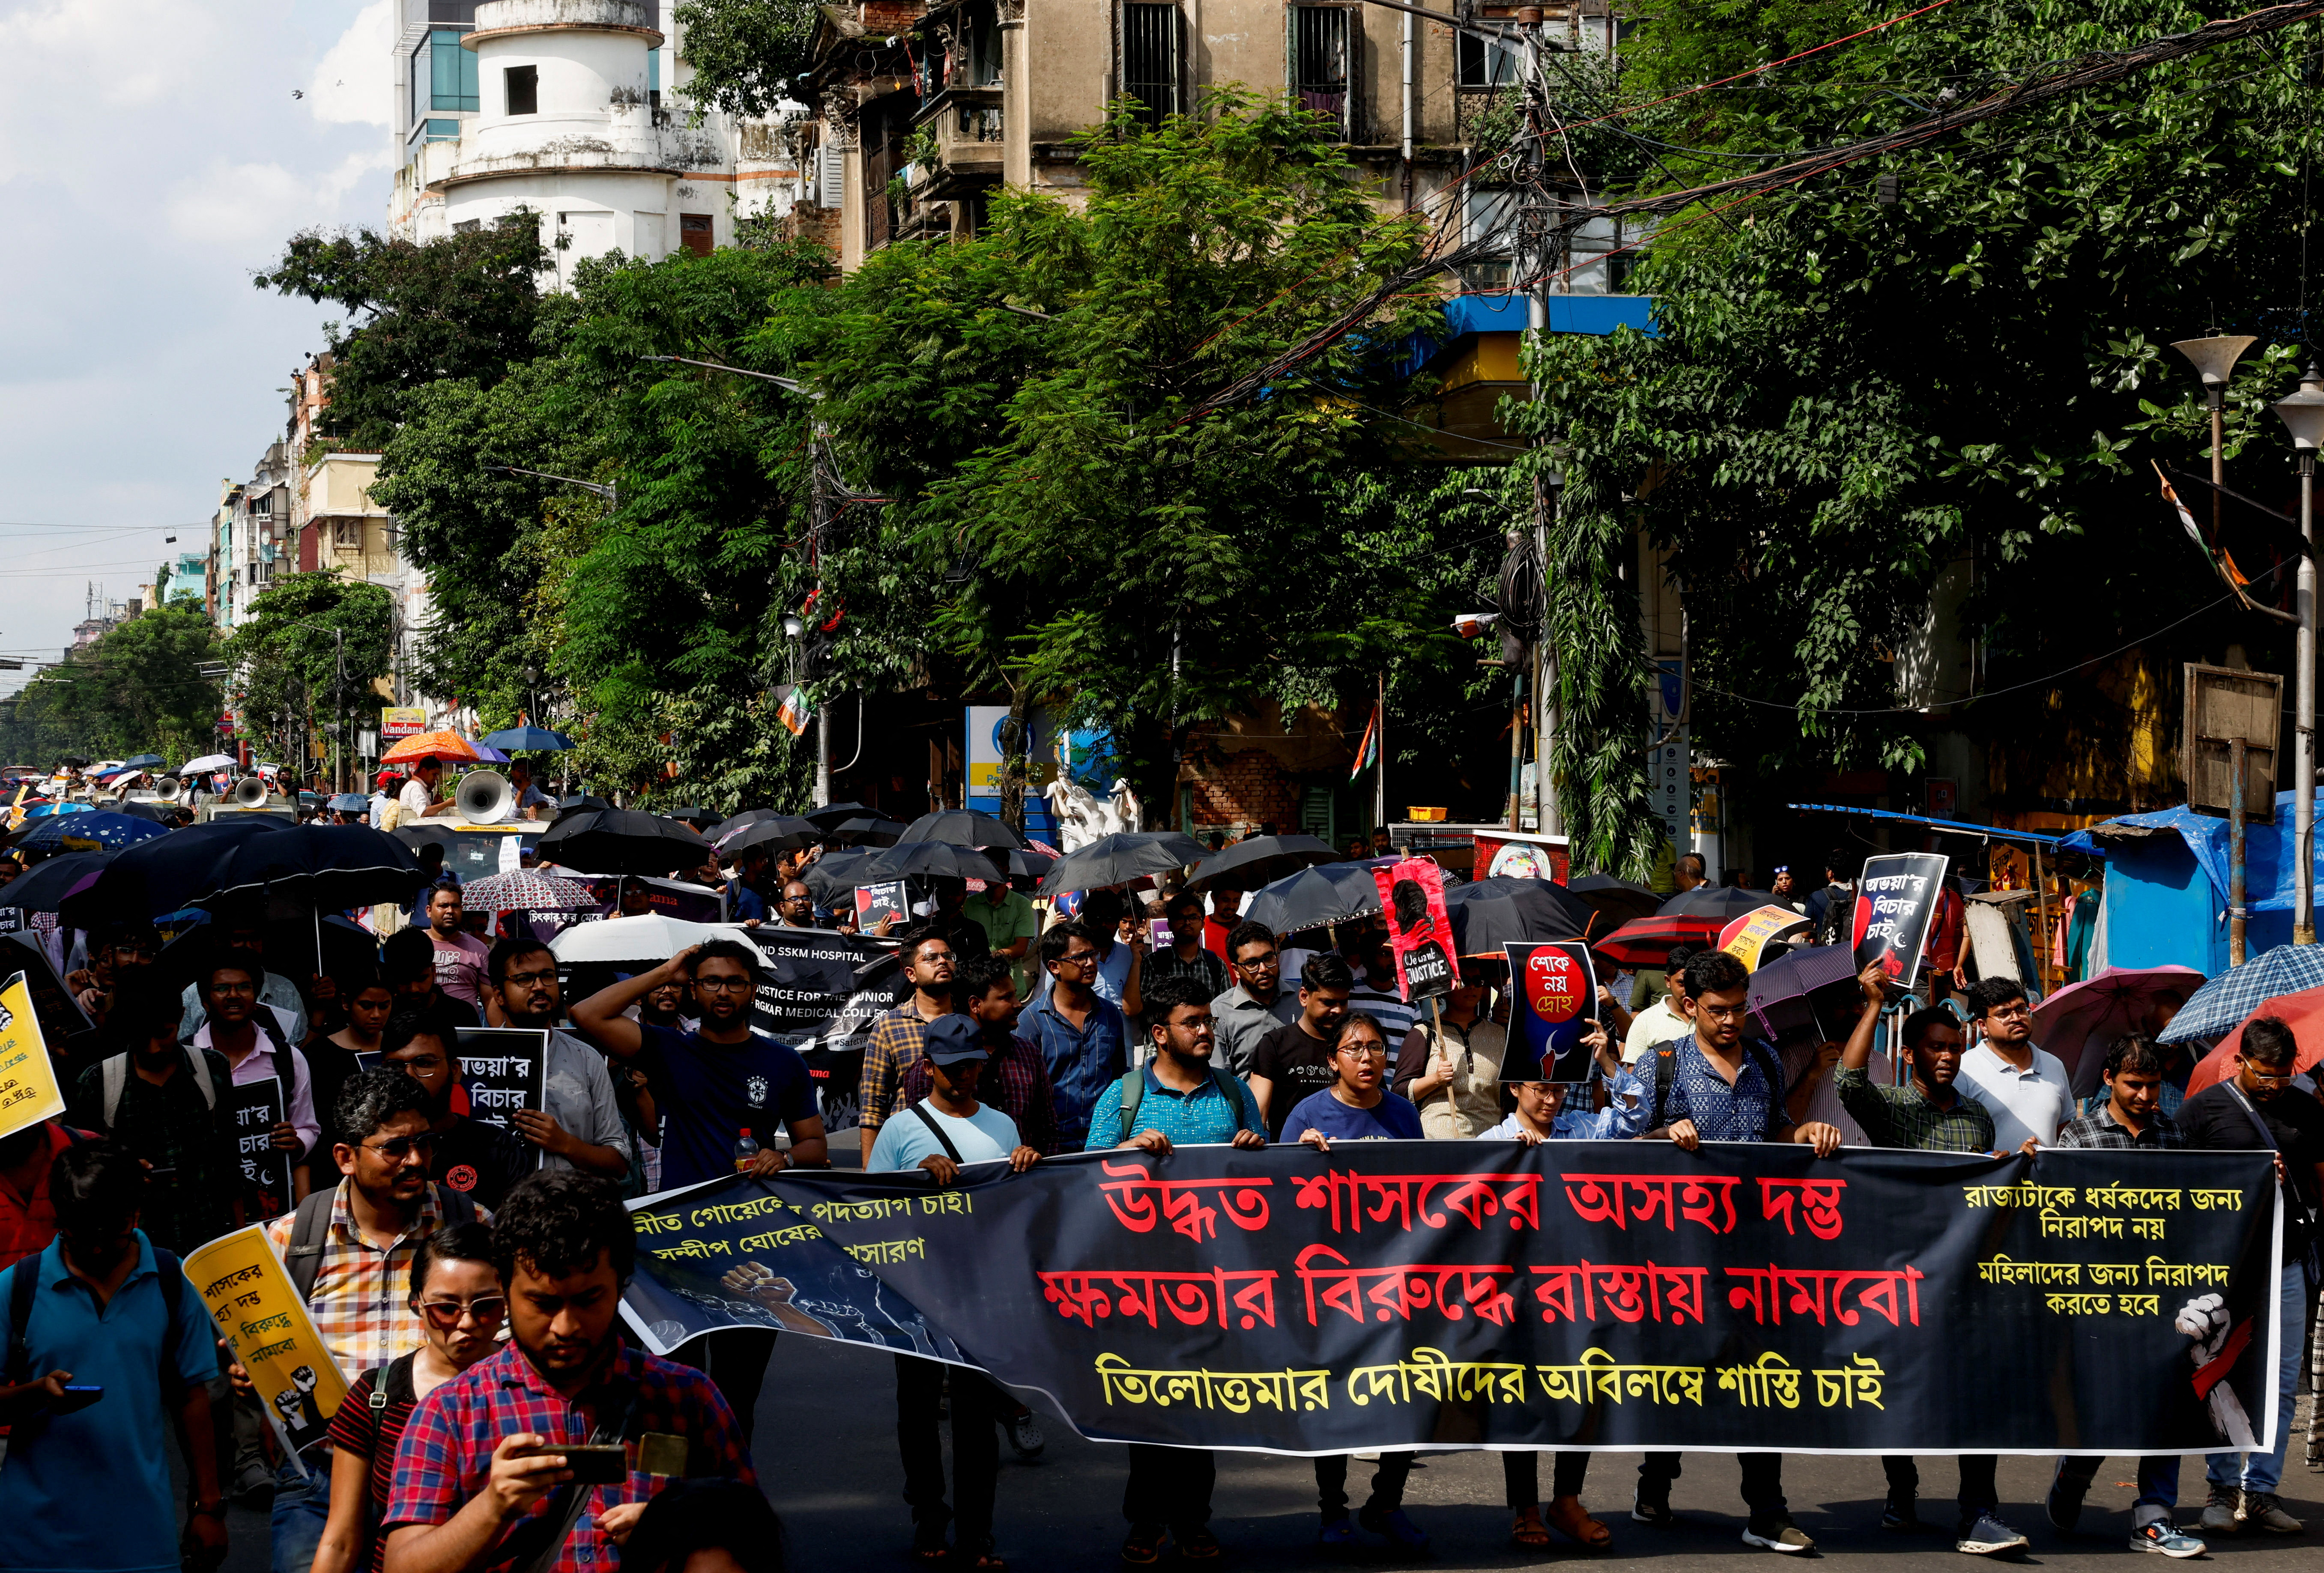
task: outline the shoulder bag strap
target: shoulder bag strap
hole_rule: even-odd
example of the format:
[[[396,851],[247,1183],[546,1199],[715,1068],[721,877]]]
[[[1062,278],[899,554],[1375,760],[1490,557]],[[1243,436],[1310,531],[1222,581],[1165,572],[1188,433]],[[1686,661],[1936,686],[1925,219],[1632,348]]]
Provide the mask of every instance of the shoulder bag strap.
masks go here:
[[[125,1092],[129,1056],[126,1053],[106,1059],[99,1069],[102,1092],[101,1118],[108,1133],[115,1127],[119,1105]]]
[[[1245,1090],[1240,1081],[1214,1064],[1208,1068],[1213,1083],[1220,1094],[1235,1109],[1238,1131],[1259,1128],[1244,1103]]]
[[[189,1045],[182,1045],[194,1082],[202,1094],[207,1108],[214,1112],[217,1107],[217,1093],[209,1071],[204,1051]],[[109,1101],[107,1108],[108,1124],[111,1118],[111,1106]]]
[[[961,1164],[964,1161],[954,1144],[939,1122],[927,1113],[923,1103],[913,1103],[907,1110],[917,1117],[936,1138],[949,1159],[955,1164]]]
[[[549,1512],[522,1527],[500,1548],[504,1551],[514,1550],[514,1542],[529,1529],[548,1533],[545,1541],[518,1552],[512,1573],[553,1573],[567,1541],[595,1488],[576,1481],[565,1484],[549,1501]],[[590,1445],[605,1445],[624,1440],[623,1433],[637,1394],[632,1386],[617,1408],[605,1412],[589,1439]]]
[[[1135,1119],[1142,1100],[1144,1077],[1141,1070],[1134,1069],[1120,1077],[1120,1129],[1117,1144],[1127,1142],[1134,1132]]]
[[[327,1238],[330,1216],[337,1191],[337,1187],[309,1193],[297,1207],[289,1245],[284,1254],[286,1270],[304,1302],[310,1300]]]

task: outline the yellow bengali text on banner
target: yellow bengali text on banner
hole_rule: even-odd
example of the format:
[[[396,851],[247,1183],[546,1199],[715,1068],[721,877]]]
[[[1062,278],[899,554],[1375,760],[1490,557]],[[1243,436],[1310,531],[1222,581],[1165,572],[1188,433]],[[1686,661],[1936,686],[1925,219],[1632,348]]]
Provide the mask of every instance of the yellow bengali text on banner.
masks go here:
[[[19,971],[0,987],[0,1137],[62,1114],[66,1106],[32,1000],[25,973]]]

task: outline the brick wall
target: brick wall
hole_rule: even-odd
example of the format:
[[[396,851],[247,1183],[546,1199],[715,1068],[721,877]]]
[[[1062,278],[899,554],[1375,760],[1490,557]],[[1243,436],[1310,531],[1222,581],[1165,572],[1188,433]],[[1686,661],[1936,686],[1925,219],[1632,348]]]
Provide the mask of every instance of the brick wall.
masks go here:
[[[1246,750],[1216,759],[1203,759],[1192,782],[1192,822],[1198,827],[1242,825],[1252,828],[1272,822],[1280,833],[1293,833],[1297,825],[1306,784],[1284,771],[1276,759],[1264,750]]]
[[[837,257],[841,242],[840,225],[841,211],[837,208],[826,208],[803,202],[793,206],[779,222],[780,234],[787,239],[813,241],[824,246]]]
[[[925,13],[927,6],[924,0],[862,0],[861,17],[865,33],[872,35],[908,32]]]

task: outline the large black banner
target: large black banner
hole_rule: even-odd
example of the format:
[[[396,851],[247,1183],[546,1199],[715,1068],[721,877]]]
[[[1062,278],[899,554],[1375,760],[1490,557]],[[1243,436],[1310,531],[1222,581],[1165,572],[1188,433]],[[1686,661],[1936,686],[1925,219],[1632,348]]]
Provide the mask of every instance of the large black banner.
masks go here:
[[[641,1264],[624,1309],[658,1353],[715,1326],[764,1325],[964,1361],[1052,1396],[1082,1432],[1097,1438],[1305,1453],[1443,1445],[1897,1452],[2202,1452],[2270,1425],[2276,1191],[2267,1154],[2055,1151],[2003,1159],[1856,1148],[1827,1160],[1799,1145],[1724,1145],[1691,1155],[1660,1143],[1396,1143],[1241,1151],[1218,1146],[1069,1155],[1014,1177],[994,1164],[939,1191],[922,1174],[742,1176],[634,1203]]]
[[[764,924],[748,934],[765,959],[753,1014],[753,1026],[800,1052],[814,1079],[827,1132],[857,1127],[862,1062],[873,1019],[895,1004],[899,976],[896,942],[856,937],[835,932]]]

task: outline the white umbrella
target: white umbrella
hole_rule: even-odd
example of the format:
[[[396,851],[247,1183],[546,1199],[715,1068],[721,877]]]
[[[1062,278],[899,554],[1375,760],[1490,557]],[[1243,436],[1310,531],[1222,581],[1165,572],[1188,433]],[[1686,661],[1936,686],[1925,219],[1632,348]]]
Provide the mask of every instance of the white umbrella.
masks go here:
[[[181,776],[196,775],[234,767],[236,762],[234,757],[222,754],[212,754],[191,760],[180,767],[176,773]]]
[[[721,937],[748,941],[748,932],[738,925],[699,924],[651,914],[581,923],[563,930],[550,941],[550,951],[560,962],[664,962],[688,947]]]

